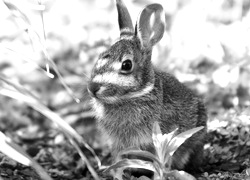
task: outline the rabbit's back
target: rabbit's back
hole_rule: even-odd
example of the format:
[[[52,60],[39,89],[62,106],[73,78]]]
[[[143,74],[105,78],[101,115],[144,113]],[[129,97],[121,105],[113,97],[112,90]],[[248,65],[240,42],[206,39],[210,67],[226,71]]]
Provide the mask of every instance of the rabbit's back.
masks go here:
[[[179,125],[179,131],[184,131],[188,129],[200,126],[206,126],[206,112],[204,104],[201,99],[201,98],[197,96],[194,92],[187,87],[176,78],[172,75],[168,73],[162,72],[156,70],[156,79],[160,79],[159,80],[158,86],[161,87],[161,92],[158,93],[162,95],[163,117],[162,122],[166,121],[166,124],[169,124],[172,120],[174,124]]]
[[[205,126],[202,130],[196,133],[183,144],[174,154],[172,168],[181,169],[187,168],[191,170],[197,169],[203,160],[203,148],[206,138],[206,128],[207,116],[205,106],[201,99],[196,95],[188,88],[183,84],[178,81],[175,77],[170,74],[157,71],[156,70],[159,81],[159,87],[161,87],[163,99],[162,104],[163,109],[162,110],[161,129],[164,133],[168,133],[177,128],[179,133],[183,132],[196,127]]]

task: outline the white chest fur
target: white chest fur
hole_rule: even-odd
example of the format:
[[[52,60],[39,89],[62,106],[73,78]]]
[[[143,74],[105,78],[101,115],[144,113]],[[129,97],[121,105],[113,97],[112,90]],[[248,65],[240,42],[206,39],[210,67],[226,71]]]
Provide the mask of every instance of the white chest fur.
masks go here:
[[[152,144],[152,130],[151,130],[153,122],[152,111],[151,113],[150,107],[144,106],[146,107],[141,107],[137,105],[123,103],[122,105],[116,105],[118,106],[110,105],[104,105],[97,100],[94,99],[92,102],[93,104],[93,109],[95,110],[96,116],[99,122],[99,127],[106,133],[107,133],[112,142],[112,146],[116,151],[120,151],[130,147],[136,147],[145,148],[147,145]]]

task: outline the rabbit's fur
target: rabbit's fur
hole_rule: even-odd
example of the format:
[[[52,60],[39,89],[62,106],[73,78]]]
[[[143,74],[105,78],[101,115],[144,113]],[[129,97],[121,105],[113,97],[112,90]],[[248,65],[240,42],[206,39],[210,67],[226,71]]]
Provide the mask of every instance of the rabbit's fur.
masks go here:
[[[138,18],[135,30],[134,30],[131,19],[125,6],[121,0],[117,0],[118,17],[120,30],[120,39],[106,51],[100,55],[98,60],[92,72],[91,78],[88,85],[88,90],[92,98],[93,108],[96,112],[100,128],[108,135],[112,142],[112,147],[114,159],[117,157],[118,153],[125,149],[135,147],[154,152],[152,137],[152,128],[155,121],[159,122],[163,133],[168,133],[178,127],[178,133],[200,126],[204,126],[205,128],[195,134],[183,144],[180,147],[175,153],[173,159],[172,168],[181,169],[200,166],[202,160],[203,148],[206,132],[206,111],[203,103],[195,94],[181,83],[173,76],[167,73],[157,70],[151,63],[152,46],[159,41],[163,36],[165,23],[163,10],[161,5],[157,4],[148,5],[141,13]],[[153,26],[149,19],[153,13],[154,17]]]

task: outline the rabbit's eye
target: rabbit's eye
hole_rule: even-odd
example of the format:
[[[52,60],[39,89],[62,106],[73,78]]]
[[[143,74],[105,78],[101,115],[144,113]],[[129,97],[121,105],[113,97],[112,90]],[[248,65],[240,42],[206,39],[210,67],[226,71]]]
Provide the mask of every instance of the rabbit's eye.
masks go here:
[[[121,71],[123,73],[128,74],[126,73],[131,73],[133,69],[133,64],[131,60],[130,59],[126,59],[126,60],[122,62]]]

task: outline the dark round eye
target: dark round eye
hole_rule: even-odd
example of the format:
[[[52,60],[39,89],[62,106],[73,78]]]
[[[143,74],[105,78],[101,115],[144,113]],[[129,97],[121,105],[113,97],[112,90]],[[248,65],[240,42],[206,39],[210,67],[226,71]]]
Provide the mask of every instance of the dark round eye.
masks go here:
[[[122,62],[121,71],[123,73],[128,73],[132,72],[133,68],[133,64],[131,60],[130,59],[126,59],[126,60]]]

